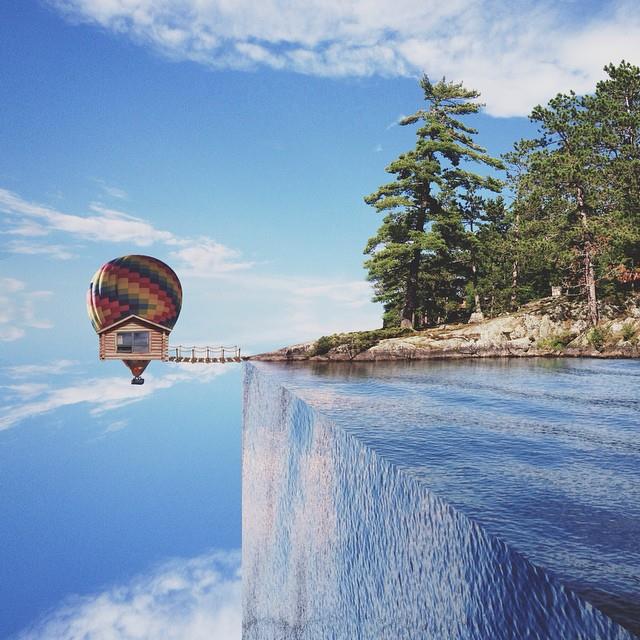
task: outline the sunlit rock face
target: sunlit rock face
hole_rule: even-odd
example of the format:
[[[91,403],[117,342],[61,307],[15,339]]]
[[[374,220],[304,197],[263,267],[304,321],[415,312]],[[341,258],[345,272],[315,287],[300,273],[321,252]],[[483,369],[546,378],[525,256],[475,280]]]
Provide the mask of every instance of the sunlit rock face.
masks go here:
[[[417,638],[452,639],[630,639],[634,637],[543,569],[536,566],[431,491],[423,484],[287,389],[262,365],[246,364],[244,386],[243,469],[243,632],[244,640],[297,639],[392,639]]]

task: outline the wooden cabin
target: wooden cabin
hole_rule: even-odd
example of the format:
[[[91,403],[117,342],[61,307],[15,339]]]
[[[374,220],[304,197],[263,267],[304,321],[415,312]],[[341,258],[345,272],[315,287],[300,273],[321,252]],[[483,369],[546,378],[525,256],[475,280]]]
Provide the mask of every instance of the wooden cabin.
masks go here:
[[[99,331],[99,359],[104,360],[157,360],[168,361],[168,346],[170,329],[135,315],[131,315]]]

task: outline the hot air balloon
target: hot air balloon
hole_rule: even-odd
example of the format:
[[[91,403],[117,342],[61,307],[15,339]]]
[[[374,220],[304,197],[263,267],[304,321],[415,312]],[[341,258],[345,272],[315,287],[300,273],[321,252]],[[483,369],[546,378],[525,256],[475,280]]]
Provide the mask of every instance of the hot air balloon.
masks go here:
[[[100,268],[92,278],[87,297],[88,315],[99,337],[99,356],[101,360],[120,359],[133,373],[132,384],[143,384],[145,380],[141,376],[151,360],[168,360],[168,337],[179,316],[182,300],[182,287],[176,274],[168,265],[153,257],[141,255],[129,255],[109,261]]]

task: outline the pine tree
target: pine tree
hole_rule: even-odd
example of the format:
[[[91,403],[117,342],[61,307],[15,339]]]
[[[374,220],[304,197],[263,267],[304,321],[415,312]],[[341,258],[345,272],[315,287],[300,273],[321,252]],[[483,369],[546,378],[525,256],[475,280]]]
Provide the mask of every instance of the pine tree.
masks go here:
[[[538,125],[540,135],[537,139],[520,141],[508,158],[517,175],[513,182],[516,197],[513,206],[519,217],[518,255],[526,257],[529,273],[520,272],[519,276],[531,297],[539,297],[545,279],[551,284],[562,284],[567,290],[579,292],[585,299],[591,324],[598,324],[598,293],[614,290],[619,286],[616,276],[620,268],[629,269],[640,257],[639,213],[640,209],[640,69],[624,62],[617,66],[606,66],[609,79],[599,83],[593,95],[581,97],[572,92],[558,95],[545,107],[537,106],[529,118]]]
[[[548,188],[537,173],[531,170],[531,154],[539,144],[539,140],[521,140],[514,145],[514,150],[504,155],[507,166],[508,185],[513,197],[508,213],[512,224],[507,241],[511,255],[510,310],[514,309],[520,304],[549,295],[551,287],[555,285],[568,290],[576,279],[572,271],[573,255],[565,246],[565,230],[557,204],[550,201]]]
[[[495,199],[490,199],[484,202],[484,223],[479,229],[476,236],[478,272],[477,282],[472,293],[486,302],[484,311],[490,316],[513,309],[517,304],[519,296],[518,264],[519,258],[516,248],[518,244],[518,229],[513,209],[507,208],[501,196]]]
[[[584,104],[595,132],[599,152],[603,158],[602,165],[606,187],[601,196],[605,201],[604,205],[615,220],[615,231],[603,249],[603,260],[613,268],[604,274],[602,289],[607,283],[609,291],[620,286],[619,274],[636,274],[640,276],[640,68],[623,61],[617,66],[612,64],[605,66],[608,78],[598,83],[594,95],[584,97]]]
[[[364,251],[371,257],[365,262],[369,279],[374,283],[375,301],[383,302],[385,309],[385,325],[394,324],[409,327],[424,323],[424,316],[434,312],[438,295],[434,290],[431,309],[426,308],[425,287],[437,275],[423,270],[436,268],[441,272],[451,267],[446,258],[451,246],[447,244],[443,231],[454,229],[461,221],[461,197],[471,191],[484,189],[499,191],[501,184],[497,179],[468,171],[470,162],[501,169],[501,162],[489,156],[472,138],[478,132],[458,119],[478,112],[483,105],[473,100],[479,97],[478,91],[465,89],[461,83],[448,82],[444,79],[434,84],[425,75],[420,83],[427,106],[399,122],[403,126],[418,123],[416,148],[399,156],[385,170],[396,178],[364,199],[385,215],[382,225],[368,243]],[[455,286],[455,269],[448,284]]]

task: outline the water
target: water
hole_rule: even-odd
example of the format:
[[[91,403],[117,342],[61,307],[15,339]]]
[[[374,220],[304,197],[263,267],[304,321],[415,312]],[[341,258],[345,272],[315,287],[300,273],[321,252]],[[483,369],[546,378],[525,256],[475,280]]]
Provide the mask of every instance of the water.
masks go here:
[[[444,637],[449,638],[630,638],[618,625],[640,635],[640,362],[573,359],[332,364],[249,365],[245,378],[245,420],[243,450],[243,564],[245,575],[245,637],[268,638]]]

